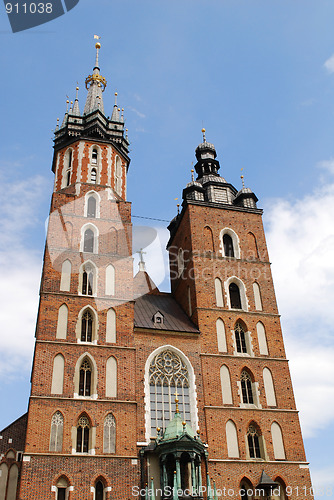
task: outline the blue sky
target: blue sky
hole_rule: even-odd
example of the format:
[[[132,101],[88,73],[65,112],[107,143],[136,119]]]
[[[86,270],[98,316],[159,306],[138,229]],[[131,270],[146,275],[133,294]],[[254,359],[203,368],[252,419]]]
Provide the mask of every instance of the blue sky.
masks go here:
[[[240,170],[244,168],[245,181],[256,193],[265,212],[264,219],[284,335],[314,483],[317,487],[334,487],[333,431],[334,409],[334,347],[332,298],[334,290],[333,254],[334,172],[334,34],[333,27],[334,5],[332,1],[204,0],[122,0],[80,0],[79,4],[67,14],[43,26],[12,35],[4,9],[0,15],[1,65],[2,69],[1,96],[0,206],[2,211],[0,250],[2,321],[0,363],[0,397],[7,402],[0,416],[0,429],[26,411],[29,389],[29,379],[45,233],[43,225],[48,214],[53,178],[51,171],[53,130],[58,116],[62,120],[67,96],[73,100],[78,80],[80,109],[84,108],[85,96],[84,79],[92,71],[95,55],[93,34],[101,35],[100,67],[108,82],[104,97],[105,114],[111,114],[116,89],[120,106],[124,108],[131,146],[131,162],[128,179],[128,199],[133,202],[133,214],[169,220],[176,214],[176,202],[189,178],[195,148],[201,140],[201,128],[205,125],[208,140],[215,144],[223,176],[237,187],[241,187]],[[168,285],[163,273],[162,256],[153,257],[146,264],[164,290]],[[157,229],[163,247],[166,236],[165,223],[134,218],[137,224],[151,224]],[[334,493],[320,491],[316,498],[334,498]]]

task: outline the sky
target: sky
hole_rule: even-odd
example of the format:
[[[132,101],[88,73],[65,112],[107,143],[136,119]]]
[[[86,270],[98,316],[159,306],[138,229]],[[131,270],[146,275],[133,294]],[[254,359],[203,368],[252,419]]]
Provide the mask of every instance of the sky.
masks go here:
[[[120,107],[125,107],[126,125],[129,131],[131,161],[128,178],[128,198],[132,203],[135,224],[153,227],[159,235],[146,251],[147,269],[162,290],[168,290],[168,268],[164,248],[168,234],[166,227],[176,213],[176,207],[186,183],[190,181],[195,148],[202,141],[201,128],[205,127],[207,140],[215,144],[223,177],[240,189],[242,167],[246,183],[259,197],[258,206],[264,209],[264,222],[283,331],[303,432],[305,446],[317,499],[334,497],[334,424],[334,309],[332,305],[334,290],[333,246],[334,240],[334,57],[333,2],[324,0],[153,0],[80,0],[77,6],[61,17],[41,26],[13,34],[4,9],[0,13],[1,77],[0,222],[0,319],[0,353],[1,397],[0,429],[26,412],[38,300],[38,293],[45,238],[45,227],[53,184],[53,175],[51,171],[53,135],[57,117],[63,119],[67,96],[73,101],[78,81],[80,108],[82,112],[86,95],[84,81],[94,65],[95,55],[93,34],[101,35],[100,68],[108,83],[103,97],[106,114],[111,115],[116,90]]]

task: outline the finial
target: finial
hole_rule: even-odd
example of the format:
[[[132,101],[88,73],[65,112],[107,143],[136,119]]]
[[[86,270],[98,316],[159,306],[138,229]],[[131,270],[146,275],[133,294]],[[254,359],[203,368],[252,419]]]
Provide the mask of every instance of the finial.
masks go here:
[[[206,142],[206,138],[205,134],[206,130],[205,128],[202,128],[203,140],[203,142]]]
[[[67,99],[66,102],[66,113],[68,113],[68,109],[69,99]]]
[[[78,100],[78,95],[79,87],[77,84],[76,91],[76,100]]]
[[[117,98],[118,94],[119,93],[115,92],[115,106],[117,106]]]
[[[126,129],[126,133],[125,137],[128,142],[128,129]]]
[[[96,58],[94,70],[95,68],[99,69],[98,56],[98,51],[100,50],[101,46],[101,45],[98,41],[95,45],[96,51]],[[99,39],[101,38],[97,35],[94,35],[94,39],[100,40]]]
[[[118,108],[118,112],[120,112],[121,111],[119,107]]]
[[[177,204],[177,213],[179,216],[180,210],[179,209],[180,205],[181,204]]]
[[[177,396],[178,396],[177,391],[177,390],[176,388],[175,395],[175,402],[176,406],[175,413],[178,414],[179,414],[179,408],[178,404],[179,400]]]
[[[158,428],[156,429],[159,434],[161,429],[160,427],[156,427]]]
[[[192,182],[194,182],[194,169],[191,169],[191,172]]]
[[[71,101],[70,104],[70,113],[72,111],[73,105],[73,101]]]
[[[144,253],[145,254],[147,253],[143,251],[143,248],[136,252],[140,255],[139,267],[139,271],[146,271],[144,258],[143,257]]]
[[[243,173],[240,177],[241,177],[242,183],[243,188],[245,188],[244,177]],[[243,168],[241,168],[241,173],[243,170]]]
[[[59,129],[59,118],[57,118],[57,123],[55,131],[58,131]]]
[[[182,426],[185,427],[186,425],[186,421],[182,421]]]
[[[122,108],[121,113],[121,122],[124,123],[124,108]]]

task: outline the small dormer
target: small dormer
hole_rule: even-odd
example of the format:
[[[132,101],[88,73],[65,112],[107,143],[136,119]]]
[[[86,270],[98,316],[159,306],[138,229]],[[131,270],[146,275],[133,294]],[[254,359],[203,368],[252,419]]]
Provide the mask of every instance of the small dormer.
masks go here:
[[[158,311],[153,315],[152,320],[155,325],[162,325],[164,322],[164,315],[159,311]]]

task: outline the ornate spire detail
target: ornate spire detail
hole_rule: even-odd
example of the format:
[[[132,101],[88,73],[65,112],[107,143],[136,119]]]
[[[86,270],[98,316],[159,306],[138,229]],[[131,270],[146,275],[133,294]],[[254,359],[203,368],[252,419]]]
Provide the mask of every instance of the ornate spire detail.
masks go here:
[[[68,109],[69,99],[67,99],[66,102],[66,110],[63,121],[61,127],[62,129],[65,126],[68,120]]]
[[[86,87],[88,91],[86,102],[84,110],[84,114],[88,114],[94,111],[99,110],[104,114],[104,109],[103,102],[102,93],[105,89],[107,82],[105,78],[100,74],[99,62],[98,61],[99,52],[101,45],[99,42],[95,44],[96,52],[96,56],[95,65],[93,69],[93,73],[86,78],[85,83]]]
[[[78,92],[79,88],[77,85],[76,90],[76,97],[75,99],[73,108],[72,113],[75,116],[80,116],[80,112],[78,98]]]
[[[120,121],[119,111],[120,111],[117,104],[117,97],[118,93],[116,91],[115,93],[115,103],[113,109],[112,115],[111,117],[111,121],[118,122]]]

